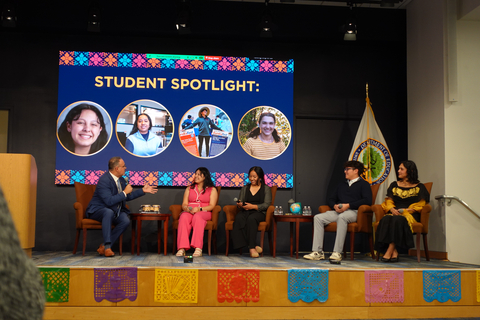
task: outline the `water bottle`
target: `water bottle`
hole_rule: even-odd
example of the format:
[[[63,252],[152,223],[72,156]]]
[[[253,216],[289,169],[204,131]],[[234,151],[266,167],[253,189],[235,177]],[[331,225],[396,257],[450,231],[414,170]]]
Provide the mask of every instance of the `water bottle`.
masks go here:
[[[312,214],[311,208],[309,205],[307,208],[308,215],[311,216]]]
[[[308,211],[307,206],[304,206],[302,211],[302,215],[304,216],[308,215]]]
[[[282,206],[279,206],[279,215],[283,215],[283,210]]]
[[[279,215],[279,210],[278,206],[275,206],[274,213],[274,215]]]

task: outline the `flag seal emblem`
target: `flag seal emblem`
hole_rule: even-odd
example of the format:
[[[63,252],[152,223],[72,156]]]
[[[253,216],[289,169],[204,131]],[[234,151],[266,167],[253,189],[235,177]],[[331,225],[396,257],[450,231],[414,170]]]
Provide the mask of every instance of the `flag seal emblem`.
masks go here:
[[[363,163],[365,167],[365,170],[362,177],[372,185],[383,183],[389,175],[392,165],[391,155],[387,147],[377,140],[369,138],[358,145],[352,156],[352,160],[359,161]]]

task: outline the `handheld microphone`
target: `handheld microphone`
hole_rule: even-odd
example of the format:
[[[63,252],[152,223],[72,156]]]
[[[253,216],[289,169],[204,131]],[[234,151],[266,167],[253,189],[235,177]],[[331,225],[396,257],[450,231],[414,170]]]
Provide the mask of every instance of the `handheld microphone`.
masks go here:
[[[398,209],[399,213],[403,213],[404,211],[404,209],[399,209],[399,211]]]
[[[129,181],[129,179],[130,178],[126,177],[124,179],[127,185],[128,185]]]
[[[343,206],[343,204],[339,204],[338,207],[340,210]]]
[[[194,209],[190,206],[187,208],[190,210]]]
[[[235,197],[233,200],[235,201],[233,202],[238,202],[238,198]]]

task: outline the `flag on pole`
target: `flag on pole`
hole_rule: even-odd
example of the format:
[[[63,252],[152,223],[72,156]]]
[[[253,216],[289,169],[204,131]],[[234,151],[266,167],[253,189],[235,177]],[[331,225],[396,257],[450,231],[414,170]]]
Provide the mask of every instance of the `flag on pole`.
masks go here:
[[[362,162],[366,169],[362,177],[372,185],[380,184],[375,203],[379,204],[384,201],[389,185],[396,180],[395,168],[393,159],[382,134],[375,120],[373,111],[371,107],[368,95],[368,83],[367,88],[366,107],[359,127],[353,145],[349,158],[351,160],[356,160]]]

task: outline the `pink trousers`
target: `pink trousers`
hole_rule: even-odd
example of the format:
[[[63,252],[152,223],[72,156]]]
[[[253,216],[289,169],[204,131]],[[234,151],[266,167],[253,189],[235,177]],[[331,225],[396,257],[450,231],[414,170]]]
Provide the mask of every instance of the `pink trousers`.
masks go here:
[[[204,229],[206,225],[208,220],[211,220],[211,212],[202,211],[194,214],[193,215],[187,212],[182,212],[179,219],[177,241],[177,245],[178,249],[182,248],[186,250],[190,249],[190,247],[203,249]],[[193,226],[193,231],[191,243],[189,241],[189,236]]]

